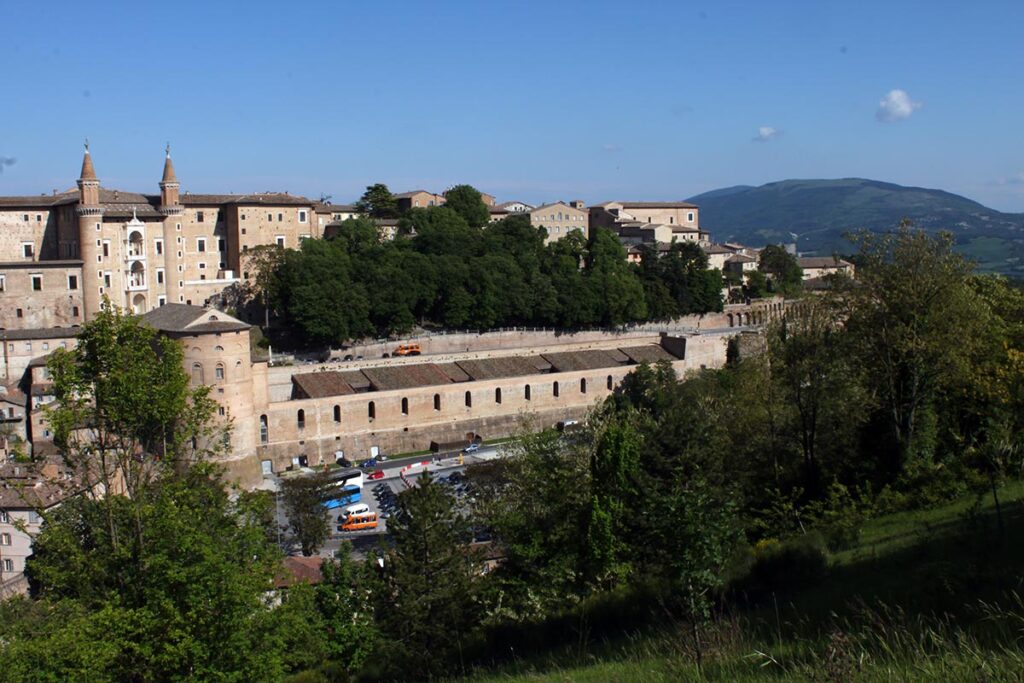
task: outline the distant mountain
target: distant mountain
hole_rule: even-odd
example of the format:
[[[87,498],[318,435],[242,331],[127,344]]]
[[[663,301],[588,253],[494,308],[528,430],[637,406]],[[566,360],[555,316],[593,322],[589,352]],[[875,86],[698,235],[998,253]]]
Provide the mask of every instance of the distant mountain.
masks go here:
[[[737,186],[710,191],[687,199],[700,207],[700,222],[716,242],[737,241],[757,246],[769,243],[796,242],[801,253],[831,254],[836,251],[848,254],[853,248],[843,237],[844,233],[861,229],[887,231],[896,228],[903,218],[909,218],[917,226],[930,231],[948,230],[955,235],[959,249],[978,262],[979,270],[1004,272],[1018,276],[1024,275],[1024,214],[1001,213],[961,196],[939,190],[911,187],[864,179],[850,178],[831,180],[785,180],[756,187]]]

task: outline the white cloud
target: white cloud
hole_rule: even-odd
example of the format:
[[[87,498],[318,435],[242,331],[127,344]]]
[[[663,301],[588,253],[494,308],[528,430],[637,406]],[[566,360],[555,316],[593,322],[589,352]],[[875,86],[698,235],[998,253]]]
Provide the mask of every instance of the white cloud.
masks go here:
[[[758,128],[758,135],[751,139],[754,142],[767,142],[777,138],[782,135],[782,131],[770,126],[762,126]]]
[[[881,122],[893,122],[903,120],[908,118],[918,109],[922,108],[922,103],[912,101],[910,97],[906,91],[899,89],[895,89],[887,93],[884,98],[880,100],[878,109],[876,112],[876,119]]]

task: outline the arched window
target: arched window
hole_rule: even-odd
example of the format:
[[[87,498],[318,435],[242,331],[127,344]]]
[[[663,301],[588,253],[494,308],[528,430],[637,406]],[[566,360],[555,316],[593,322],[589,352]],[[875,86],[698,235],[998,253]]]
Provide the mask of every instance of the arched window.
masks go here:
[[[612,375],[608,375],[606,380],[607,384],[607,390],[609,391],[613,390],[613,379]]]
[[[225,380],[225,368],[223,363],[218,362],[215,367],[215,376],[216,380],[221,381]]]
[[[581,378],[580,381],[580,392],[583,394],[587,393],[587,383],[585,378]]]
[[[268,423],[267,415],[263,414],[264,415],[260,415],[259,421],[260,427],[260,438],[261,444],[267,444],[269,440],[269,436]]]
[[[501,404],[502,400],[502,393],[500,388],[496,388],[495,391],[495,403],[500,404]]]
[[[441,399],[440,394],[434,394],[433,401],[433,406],[435,411],[441,411]]]
[[[192,385],[200,385],[204,383],[204,378],[203,367],[201,363],[195,362],[192,366]]]
[[[471,391],[466,391],[465,394],[465,403],[466,407],[472,407],[472,395]]]
[[[408,398],[401,398],[401,411],[402,415],[409,415],[409,405]]]
[[[339,405],[334,405],[333,410],[333,418],[335,423],[341,423],[341,409]]]
[[[524,397],[526,401],[530,401],[531,399],[531,387],[528,383],[524,388]]]
[[[297,425],[298,429],[305,429],[305,414],[303,409],[299,409],[297,412]]]
[[[560,382],[557,381],[553,382],[553,396],[555,397],[559,397],[559,383]]]
[[[368,417],[371,422],[375,419],[375,401],[370,401],[368,405]]]
[[[224,352],[224,348],[222,346],[218,345],[216,345],[214,350],[217,352]]]

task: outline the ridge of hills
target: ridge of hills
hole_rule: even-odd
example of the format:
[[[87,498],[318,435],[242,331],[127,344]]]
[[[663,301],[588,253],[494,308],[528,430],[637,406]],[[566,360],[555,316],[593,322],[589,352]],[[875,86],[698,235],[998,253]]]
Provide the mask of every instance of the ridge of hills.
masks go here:
[[[907,186],[861,178],[837,179],[789,179],[757,186],[741,185],[712,190],[686,199],[700,207],[702,227],[710,232],[715,242],[736,241],[756,246],[772,243],[796,243],[800,253],[812,255],[849,254],[855,250],[843,234],[864,229],[877,232],[894,230],[905,217],[916,226],[931,232],[946,230],[954,235],[958,250],[976,262],[979,272],[998,272],[1017,277],[1024,277],[1024,214],[999,212],[962,196],[941,190]]]

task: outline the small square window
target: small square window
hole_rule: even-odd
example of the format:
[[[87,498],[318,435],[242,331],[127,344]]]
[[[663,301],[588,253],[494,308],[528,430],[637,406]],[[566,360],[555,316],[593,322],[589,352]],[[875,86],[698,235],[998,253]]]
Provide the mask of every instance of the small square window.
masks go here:
[[[23,256],[26,258],[32,258],[34,255],[34,247],[33,243],[22,243]]]
[[[206,240],[203,238],[199,238],[197,241],[197,251],[201,253],[206,251]]]
[[[72,310],[72,314],[75,318],[79,317],[79,307],[77,306],[73,306]],[[64,347],[64,343],[62,341],[62,347]]]
[[[19,318],[23,318],[23,309],[17,307],[16,312],[16,317]]]
[[[197,221],[197,222],[202,223],[204,222],[204,212],[202,211],[197,211],[196,217]]]
[[[32,291],[42,291],[42,275],[32,275],[31,277]]]

